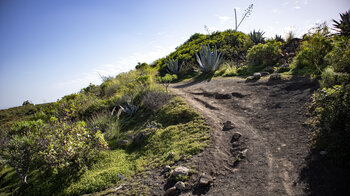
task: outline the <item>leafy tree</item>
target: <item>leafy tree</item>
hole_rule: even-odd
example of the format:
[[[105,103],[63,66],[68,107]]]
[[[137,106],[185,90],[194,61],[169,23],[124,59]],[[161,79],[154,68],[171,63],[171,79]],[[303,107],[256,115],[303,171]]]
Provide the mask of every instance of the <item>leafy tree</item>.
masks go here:
[[[324,25],[319,25],[321,26],[316,27],[314,33],[311,33],[304,36],[304,41],[301,46],[301,50],[293,60],[292,65],[294,68],[294,73],[299,74],[304,74],[309,75],[314,74],[318,75],[321,74],[326,65],[324,57],[331,51],[332,47],[330,35],[328,28]]]
[[[177,75],[173,74],[174,75],[166,74],[165,76],[161,77],[160,76],[156,79],[165,87],[167,94],[168,92],[168,88],[171,82],[177,79]]]

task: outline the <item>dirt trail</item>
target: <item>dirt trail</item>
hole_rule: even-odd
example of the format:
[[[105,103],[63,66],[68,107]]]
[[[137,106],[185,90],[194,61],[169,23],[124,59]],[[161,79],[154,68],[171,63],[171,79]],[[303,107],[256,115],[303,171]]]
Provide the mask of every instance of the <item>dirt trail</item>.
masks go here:
[[[209,189],[198,192],[193,191],[186,194],[227,195],[305,195],[306,185],[299,180],[300,171],[305,165],[305,160],[310,150],[308,143],[311,133],[302,125],[306,119],[300,112],[304,105],[318,86],[317,82],[306,79],[293,79],[285,81],[270,82],[266,80],[248,83],[241,79],[216,79],[209,81],[186,83],[179,83],[171,85],[171,91],[185,99],[187,103],[204,115],[212,129],[212,144],[202,153],[191,160],[191,165],[195,165],[198,175],[205,173],[215,177],[214,185]],[[235,125],[234,129],[227,131],[222,130],[225,121],[230,121]],[[243,134],[238,143],[230,143],[232,136],[236,132]],[[248,148],[245,158],[235,164],[237,154]],[[190,180],[198,180],[198,176],[193,176]]]

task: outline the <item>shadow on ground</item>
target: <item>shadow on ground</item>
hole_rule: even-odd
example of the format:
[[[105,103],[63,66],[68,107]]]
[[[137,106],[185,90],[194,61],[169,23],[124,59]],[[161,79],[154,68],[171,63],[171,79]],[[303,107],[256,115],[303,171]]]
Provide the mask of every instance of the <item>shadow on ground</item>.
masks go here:
[[[300,171],[300,180],[308,185],[305,191],[309,195],[318,195],[316,196],[325,195],[350,195],[350,182],[349,178],[350,174],[350,169],[344,168],[340,166],[337,166],[331,163],[317,151],[311,151],[307,158],[306,166]]]

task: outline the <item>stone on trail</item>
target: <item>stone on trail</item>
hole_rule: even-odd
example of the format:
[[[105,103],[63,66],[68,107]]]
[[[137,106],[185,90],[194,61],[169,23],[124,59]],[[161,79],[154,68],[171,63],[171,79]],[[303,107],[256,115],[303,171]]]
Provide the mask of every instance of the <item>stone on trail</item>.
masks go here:
[[[240,134],[242,133],[237,132],[235,133],[234,133],[230,142],[231,143],[233,143],[239,140],[242,135]]]
[[[176,188],[182,191],[185,190],[185,183],[181,181],[178,181],[175,185]]]
[[[203,174],[203,176],[202,174],[199,180],[199,186],[210,186],[213,182],[213,178],[211,176]]]
[[[231,121],[227,121],[224,123],[223,130],[223,131],[227,131],[232,129],[236,127],[235,126]]]
[[[186,176],[188,175],[189,171],[189,169],[185,167],[181,166],[178,167],[173,170],[172,176],[173,175],[175,177],[177,177],[181,175]]]

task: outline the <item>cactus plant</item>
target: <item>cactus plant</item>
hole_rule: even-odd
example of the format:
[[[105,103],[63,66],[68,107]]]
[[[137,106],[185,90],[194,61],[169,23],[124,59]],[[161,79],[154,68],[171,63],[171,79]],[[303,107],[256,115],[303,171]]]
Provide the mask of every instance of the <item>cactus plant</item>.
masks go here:
[[[202,72],[207,73],[213,72],[219,69],[221,61],[222,61],[222,54],[220,51],[218,54],[217,49],[217,48],[215,45],[213,52],[211,52],[209,45],[207,46],[202,46],[202,47],[199,51],[199,56],[196,52],[196,58],[200,68],[201,68]]]
[[[120,109],[121,108],[123,112],[127,113],[129,116],[133,116],[137,111],[139,109],[139,105],[137,106],[135,106],[133,102],[133,98],[132,97],[130,103],[127,102],[125,107],[124,107],[120,105]]]
[[[167,69],[170,74],[174,74],[179,75],[181,71],[182,67],[182,65],[179,66],[178,63],[178,59],[174,60],[173,59],[169,59],[168,61],[167,59],[166,65],[167,63],[167,68],[169,69]]]

